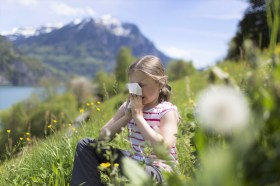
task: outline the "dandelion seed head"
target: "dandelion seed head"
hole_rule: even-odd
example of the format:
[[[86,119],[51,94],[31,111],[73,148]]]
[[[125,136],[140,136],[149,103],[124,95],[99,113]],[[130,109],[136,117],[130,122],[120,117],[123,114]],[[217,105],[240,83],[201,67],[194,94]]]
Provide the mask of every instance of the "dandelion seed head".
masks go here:
[[[201,126],[206,129],[223,133],[229,133],[237,129],[241,129],[248,124],[249,118],[249,109],[248,104],[244,96],[240,91],[228,86],[212,86],[202,92],[197,102],[196,111],[195,109],[196,116]]]

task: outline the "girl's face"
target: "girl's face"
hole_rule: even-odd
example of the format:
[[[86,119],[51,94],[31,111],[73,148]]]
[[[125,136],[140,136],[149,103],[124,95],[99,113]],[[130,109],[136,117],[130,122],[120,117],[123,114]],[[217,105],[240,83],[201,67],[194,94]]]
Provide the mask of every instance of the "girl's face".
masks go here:
[[[141,71],[134,71],[129,77],[130,84],[131,83],[138,83],[142,89],[142,104],[144,105],[144,109],[146,110],[151,108],[157,105],[158,103],[158,99],[160,91],[161,87],[162,88],[161,84],[147,75]]]

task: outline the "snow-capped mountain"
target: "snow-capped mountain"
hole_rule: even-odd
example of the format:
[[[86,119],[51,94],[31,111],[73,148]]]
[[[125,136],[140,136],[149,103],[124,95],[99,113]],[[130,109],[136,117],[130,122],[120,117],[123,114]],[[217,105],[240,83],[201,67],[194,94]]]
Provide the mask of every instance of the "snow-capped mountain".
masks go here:
[[[13,41],[18,39],[27,38],[33,36],[37,36],[41,34],[53,32],[52,31],[60,28],[64,25],[60,24],[55,24],[57,25],[48,25],[42,26],[37,28],[29,26],[30,27],[14,28],[10,31],[7,31],[1,32],[1,35],[6,36],[9,40]]]
[[[78,28],[76,29],[80,30],[83,29],[84,26],[90,22],[93,21],[97,24],[107,29],[108,31],[117,36],[128,36],[130,32],[130,30],[123,27],[121,21],[115,18],[113,18],[109,15],[104,15],[106,16],[103,16],[99,19],[95,20],[91,18],[79,19],[77,19],[70,23],[70,25],[74,26],[78,25]]]
[[[68,73],[80,74],[90,76],[94,76],[97,71],[101,69],[108,71],[112,71],[114,69],[116,56],[121,47],[127,47],[131,49],[132,53],[135,57],[138,57],[149,54],[159,56],[165,66],[170,59],[170,58],[158,50],[151,41],[144,36],[136,25],[129,23],[124,23],[110,16],[104,16],[99,19],[90,18],[80,19],[76,19],[69,23],[62,26],[45,26],[38,28],[19,29],[9,34],[3,34],[8,38],[17,46],[22,53],[36,57],[40,59],[45,63],[53,66],[58,69]]]

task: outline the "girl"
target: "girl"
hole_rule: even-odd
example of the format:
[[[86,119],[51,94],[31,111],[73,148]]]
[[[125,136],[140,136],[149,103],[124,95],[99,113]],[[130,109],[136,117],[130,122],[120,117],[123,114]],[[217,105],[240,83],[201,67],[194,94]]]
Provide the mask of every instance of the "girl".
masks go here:
[[[145,142],[149,142],[154,147],[162,143],[168,148],[171,161],[177,165],[176,142],[176,136],[179,120],[179,115],[176,107],[169,102],[171,92],[171,88],[167,83],[167,76],[165,76],[163,67],[159,58],[149,55],[138,59],[128,68],[128,75],[130,83],[138,83],[142,89],[142,96],[130,94],[128,101],[123,104],[118,110],[116,114],[105,125],[101,130],[100,135],[98,140],[86,138],[79,141],[76,148],[72,178],[72,185],[102,185],[100,179],[100,175],[98,167],[101,163],[110,162],[105,155],[104,149],[97,150],[98,143],[108,137],[111,139],[118,133],[119,133],[124,126],[128,127],[129,133],[128,137],[131,143],[133,153],[119,149],[109,148],[115,157],[114,162],[119,164],[122,173],[122,165],[121,158],[125,156],[139,161],[143,161],[146,165],[146,171],[159,182],[162,182],[161,170],[172,171],[171,167],[166,164],[163,160],[158,159],[154,151],[148,156],[144,154],[144,148]],[[128,110],[128,104],[132,105]]]

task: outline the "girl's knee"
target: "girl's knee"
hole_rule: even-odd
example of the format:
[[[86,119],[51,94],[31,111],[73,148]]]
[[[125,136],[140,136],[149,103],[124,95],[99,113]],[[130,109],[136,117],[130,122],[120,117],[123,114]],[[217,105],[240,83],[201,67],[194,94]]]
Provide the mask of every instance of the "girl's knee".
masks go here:
[[[84,148],[90,146],[90,144],[95,143],[95,139],[89,138],[83,138],[79,140],[77,144],[77,149],[80,148]]]

